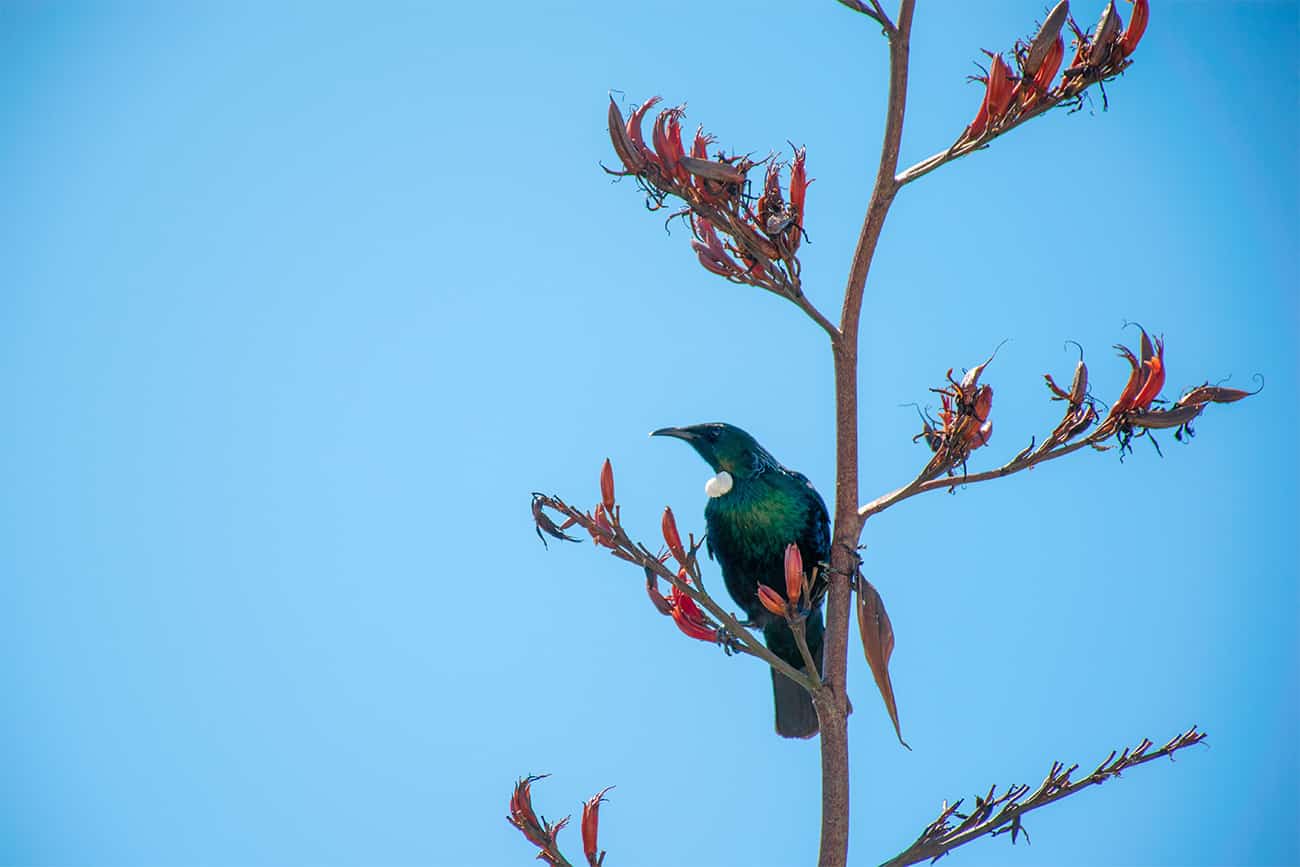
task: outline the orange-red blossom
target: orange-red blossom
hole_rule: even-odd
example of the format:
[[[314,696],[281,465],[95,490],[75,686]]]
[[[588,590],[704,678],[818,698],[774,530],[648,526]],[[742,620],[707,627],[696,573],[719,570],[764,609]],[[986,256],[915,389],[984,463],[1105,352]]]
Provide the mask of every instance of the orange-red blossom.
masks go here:
[[[613,513],[615,506],[615,497],[614,480],[611,462],[607,458],[604,462],[600,475],[600,487],[602,499],[602,503],[607,513]]]
[[[1131,366],[1130,376],[1123,390],[1111,408],[1106,420],[1116,419],[1128,412],[1145,412],[1157,396],[1165,381],[1164,350],[1164,339],[1157,337],[1153,341],[1142,327],[1138,326],[1141,332],[1140,359],[1127,347],[1119,344],[1114,347]]]
[[[785,548],[783,564],[786,594],[784,598],[773,588],[760,583],[757,590],[760,603],[771,613],[777,616],[789,618],[793,617],[798,613],[803,592],[805,579],[801,552],[797,544],[791,543]]]
[[[544,778],[548,775],[535,775],[523,778],[518,781],[510,799],[508,821],[515,827],[520,830],[529,841],[541,849],[538,858],[552,864],[556,864],[551,855],[555,851],[557,834],[570,821],[568,816],[553,824],[540,820],[534,811],[531,801],[531,783]]]
[[[580,827],[582,837],[584,854],[590,867],[598,867],[602,864],[605,853],[598,850],[598,838],[599,805],[605,800],[604,796],[613,787],[609,786],[602,790],[584,803]]]

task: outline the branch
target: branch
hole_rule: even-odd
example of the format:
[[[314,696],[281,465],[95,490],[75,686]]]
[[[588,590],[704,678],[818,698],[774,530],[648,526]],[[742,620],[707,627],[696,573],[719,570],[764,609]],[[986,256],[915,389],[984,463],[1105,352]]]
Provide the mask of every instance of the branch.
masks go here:
[[[846,281],[838,338],[832,338],[836,415],[836,484],[831,559],[823,652],[823,680],[832,700],[817,703],[821,732],[822,810],[818,863],[824,867],[842,867],[847,861],[849,830],[849,762],[847,732],[848,701],[846,684],[849,621],[852,605],[850,579],[857,569],[857,548],[863,525],[857,514],[859,484],[857,371],[860,318],[866,281],[885,218],[899,186],[894,182],[904,123],[914,0],[900,0],[897,25],[886,30],[889,46],[889,93],[878,169]]]
[[[802,292],[799,291],[792,295],[776,293],[789,300],[797,306],[817,324],[824,330],[833,342],[839,338],[840,333],[836,326],[820,312]]]
[[[1095,445],[1098,441],[1098,433],[1085,439],[1044,452],[1038,451],[1022,456],[1017,456],[1002,466],[992,470],[955,477],[931,478],[924,472],[908,484],[890,493],[877,498],[859,509],[858,515],[863,521],[903,500],[928,491],[948,489],[1007,476],[1074,452],[1088,445]],[[1107,432],[1101,439],[1111,434]]]
[[[856,356],[857,332],[865,285],[878,240],[891,203],[901,185],[893,178],[898,162],[905,116],[912,17],[915,0],[901,0],[898,25],[889,29],[890,61],[889,90],[885,128],[876,178],[853,257],[845,291],[840,330],[851,343]]]
[[[1050,392],[1067,406],[1060,422],[1035,450],[1033,442],[1001,467],[968,475],[963,469],[972,451],[986,444],[991,433],[992,388],[979,384],[980,376],[993,357],[968,371],[959,383],[949,375],[949,386],[932,390],[942,396],[941,427],[932,426],[933,420],[925,415],[922,434],[935,454],[913,481],[858,508],[857,517],[862,522],[903,500],[928,491],[948,489],[1011,475],[1090,446],[1102,452],[1111,448],[1102,443],[1114,435],[1118,442],[1121,458],[1131,450],[1133,440],[1156,430],[1175,429],[1175,438],[1182,440],[1195,435],[1191,425],[1210,403],[1234,403],[1257,393],[1206,384],[1188,390],[1166,409],[1152,409],[1165,382],[1164,339],[1151,337],[1140,325],[1141,335],[1139,355],[1119,343],[1115,347],[1130,366],[1130,377],[1105,417],[1089,435],[1071,443],[1099,418],[1088,390],[1088,371],[1081,354],[1069,391],[1057,386],[1049,374],[1044,377]],[[959,477],[953,473],[958,466],[963,470]]]
[[[588,532],[597,546],[607,548],[613,556],[641,567],[645,573],[667,581],[679,592],[704,609],[716,622],[718,635],[716,639],[730,652],[740,652],[760,659],[782,674],[814,693],[823,688],[815,674],[806,675],[775,655],[732,615],[723,609],[704,588],[701,572],[696,554],[703,541],[695,542],[692,535],[689,552],[682,551],[683,568],[694,583],[684,581],[643,544],[633,541],[622,526],[618,506],[609,511],[598,505],[595,516],[589,515],[571,506],[558,497],[533,493],[533,515],[539,529],[557,538],[556,533],[575,524]],[[545,514],[542,508],[549,508],[565,516],[566,523],[557,527]],[[660,608],[661,613],[670,613]]]
[[[985,135],[968,141],[959,140],[950,147],[914,164],[897,175],[894,181],[901,187],[926,175],[940,167],[975,151],[985,149],[996,139],[1025,123],[1066,102],[1075,102],[1080,95],[1076,94],[1071,96],[1053,95],[1045,102],[1016,116],[1008,122]]]
[[[1157,751],[1146,752],[1153,744],[1145,738],[1134,748],[1125,750],[1117,758],[1114,750],[1085,778],[1072,782],[1069,778],[1079,765],[1066,768],[1059,762],[1054,762],[1045,779],[1031,795],[1028,785],[1016,785],[997,797],[993,786],[985,796],[975,796],[975,809],[968,814],[957,812],[962,801],[944,806],[940,814],[905,851],[884,863],[883,867],[901,867],[927,860],[936,860],[956,848],[987,834],[991,836],[1010,832],[1013,844],[1021,832],[1028,836],[1021,823],[1021,815],[1121,775],[1123,771],[1165,756],[1192,745],[1202,743],[1207,736],[1194,727],[1174,737]],[[949,823],[954,817],[960,821],[955,826]]]
[[[691,246],[703,268],[734,283],[753,285],[790,300],[826,331],[833,342],[839,336],[836,327],[806,298],[802,290],[798,250],[804,237],[805,198],[808,185],[805,148],[795,148],[790,168],[788,186],[789,201],[783,196],[780,181],[781,165],[773,155],[758,163],[746,155],[717,153],[715,161],[708,159],[708,149],[715,139],[699,128],[688,154],[682,136],[683,105],[661,110],[653,123],[653,150],[645,144],[642,125],[646,113],[661,100],[657,95],[636,108],[626,122],[611,95],[607,122],[612,144],[624,169],[607,171],[610,175],[634,177],[651,211],[662,209],[670,196],[680,199],[686,206],[668,218],[686,217],[694,237]],[[762,194],[755,199],[748,194],[747,172],[766,162]]]
[[[870,6],[857,0],[838,0],[841,4],[874,20],[881,25],[886,36],[896,29],[878,0],[871,0]]]

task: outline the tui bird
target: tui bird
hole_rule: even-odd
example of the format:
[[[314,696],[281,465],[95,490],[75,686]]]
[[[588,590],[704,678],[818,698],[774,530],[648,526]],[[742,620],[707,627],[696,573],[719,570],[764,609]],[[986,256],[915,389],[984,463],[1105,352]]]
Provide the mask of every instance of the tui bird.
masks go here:
[[[784,550],[789,543],[797,543],[804,563],[811,565],[829,562],[830,536],[827,509],[821,497],[804,475],[784,468],[747,432],[723,422],[655,430],[651,435],[676,437],[689,443],[716,473],[704,486],[709,499],[705,511],[708,552],[719,564],[728,593],[746,613],[750,625],[761,627],[767,648],[800,671],[805,666],[789,624],[763,607],[757,596],[758,584],[784,589]],[[772,669],[776,733],[787,738],[808,738],[818,733],[818,718],[807,690]],[[814,661],[821,667],[824,627],[821,605],[827,583],[819,576],[811,591],[812,609],[806,621],[806,639]]]

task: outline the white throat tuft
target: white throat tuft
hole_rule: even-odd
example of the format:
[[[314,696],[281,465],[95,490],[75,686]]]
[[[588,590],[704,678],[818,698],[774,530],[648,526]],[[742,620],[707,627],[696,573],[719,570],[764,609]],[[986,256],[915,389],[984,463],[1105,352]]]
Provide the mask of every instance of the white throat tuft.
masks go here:
[[[726,470],[720,472],[715,476],[708,479],[705,485],[705,491],[709,498],[718,498],[728,493],[732,488],[734,483],[733,478]]]

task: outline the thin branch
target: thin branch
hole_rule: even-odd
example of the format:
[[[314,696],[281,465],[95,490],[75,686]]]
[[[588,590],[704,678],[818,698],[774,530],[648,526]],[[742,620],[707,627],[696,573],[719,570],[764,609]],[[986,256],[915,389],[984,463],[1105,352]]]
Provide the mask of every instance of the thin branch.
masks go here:
[[[880,497],[861,507],[858,512],[859,518],[863,521],[903,500],[928,491],[948,489],[1007,476],[1066,455],[1099,442],[1099,437],[1095,434],[1088,438],[1044,452],[1040,451],[1022,457],[1018,456],[1000,467],[979,473],[930,478],[924,473],[906,485]]]
[[[1031,795],[1028,785],[1015,785],[999,796],[992,786],[985,796],[976,796],[974,809],[968,815],[957,811],[963,801],[944,806],[940,814],[905,851],[884,863],[883,867],[902,867],[927,860],[936,860],[956,848],[983,836],[1010,832],[1013,844],[1021,832],[1028,836],[1020,822],[1024,814],[1121,775],[1123,771],[1165,756],[1171,757],[1174,752],[1205,741],[1206,736],[1194,726],[1187,731],[1175,736],[1159,749],[1149,753],[1152,742],[1144,738],[1135,748],[1125,750],[1117,757],[1114,751],[1087,776],[1077,781],[1068,779],[1078,766],[1065,767],[1059,762],[1054,762],[1045,779]],[[955,826],[950,821],[955,818],[960,821]]]
[[[684,582],[643,544],[633,541],[622,526],[618,508],[608,515],[604,527],[592,517],[570,505],[558,497],[534,494],[534,519],[542,506],[553,509],[589,533],[599,546],[607,548],[613,556],[641,567],[666,581],[708,612],[734,642],[729,648],[760,659],[782,674],[814,693],[822,688],[820,681],[801,672],[777,656],[751,634],[734,616],[723,609],[704,588],[696,553],[702,542],[692,544],[685,566],[695,585]]]
[[[809,672],[809,676],[820,681],[820,677],[817,665],[812,655],[806,639],[806,619],[799,617],[788,618],[791,629],[796,639],[796,643],[804,662],[805,669]]]
[[[781,295],[791,301],[815,322],[826,331],[832,342],[838,341],[840,334],[839,329],[816,308],[817,307],[799,290],[795,295]]]
[[[870,7],[858,0],[838,0],[841,4],[874,20],[881,25],[887,35],[895,29],[893,24],[881,5],[877,0],[871,0]]]

